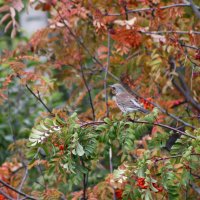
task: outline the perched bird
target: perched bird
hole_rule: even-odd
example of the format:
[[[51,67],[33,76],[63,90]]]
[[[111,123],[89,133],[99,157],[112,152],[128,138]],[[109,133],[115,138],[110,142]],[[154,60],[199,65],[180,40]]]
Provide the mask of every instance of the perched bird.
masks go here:
[[[149,113],[149,111],[143,108],[143,107],[137,100],[133,95],[129,94],[126,90],[122,85],[117,83],[117,84],[110,85],[113,90],[115,94],[115,99],[116,103],[120,110],[124,113],[129,113],[139,111],[143,113]]]

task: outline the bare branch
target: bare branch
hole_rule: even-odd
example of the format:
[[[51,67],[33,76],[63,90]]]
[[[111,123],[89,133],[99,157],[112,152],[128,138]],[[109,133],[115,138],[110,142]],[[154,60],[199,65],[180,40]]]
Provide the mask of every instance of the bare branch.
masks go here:
[[[48,112],[52,115],[54,115],[44,102],[41,98],[39,94],[39,93],[38,91],[38,96],[34,93],[32,89],[28,86],[28,84],[25,85],[26,87],[33,96],[41,103]],[[19,74],[18,73],[17,76],[20,80],[21,78]]]
[[[9,200],[14,200],[12,197],[7,194],[2,190],[0,188],[0,194],[1,194]]]
[[[196,137],[192,135],[186,133],[173,127],[163,124],[154,122],[155,123],[151,123],[146,121],[138,121],[131,119],[128,120],[134,123],[139,123],[150,124],[158,126],[169,129],[170,130],[172,130],[180,134],[180,135],[184,135],[193,139],[196,139]]]
[[[197,7],[194,3],[193,0],[189,0],[190,4],[191,7],[193,11],[198,18],[199,20],[200,18],[200,12]]]
[[[187,102],[191,103],[192,106],[199,112],[200,112],[200,104],[194,100],[192,96],[191,97],[191,92],[187,84],[184,79],[183,75],[178,71],[175,72],[178,73],[178,80],[174,78],[173,77],[172,82],[178,91],[184,96],[187,101]],[[170,66],[173,70],[177,67],[176,66],[175,62],[173,58],[170,58],[169,61]]]
[[[180,135],[184,135],[193,139],[196,139],[196,137],[192,135],[186,133],[176,128],[163,124],[154,122],[155,123],[151,123],[147,121],[137,121],[130,118],[128,120],[134,123],[142,123],[152,125],[158,126],[169,129],[170,130],[172,130],[180,134]],[[100,124],[104,124],[107,122],[101,121],[95,121],[91,122],[87,122],[81,125],[81,127],[90,126],[95,126]]]
[[[190,7],[190,4],[188,3],[181,3],[179,4],[175,4],[164,6],[162,6],[158,8],[154,7],[156,8],[144,8],[136,9],[132,10],[126,9],[126,13],[130,14],[131,13],[136,13],[145,12],[152,11],[158,9],[162,10],[176,7]],[[119,13],[106,13],[103,15],[108,16],[120,16],[123,14]]]
[[[18,188],[18,191],[21,191],[24,184],[28,175],[28,168],[24,163],[25,171],[25,172],[21,182]],[[18,194],[17,199],[19,199],[19,195],[21,194]]]
[[[200,179],[200,175],[196,174],[195,174],[191,172],[191,176],[192,175],[197,178]]]
[[[178,158],[184,156],[182,155],[176,155],[172,156],[166,157],[161,157],[157,158],[159,157],[154,157],[150,158],[150,160],[154,160],[154,162],[156,162],[168,160],[172,158]],[[200,156],[200,154],[194,153],[195,154],[190,154],[193,156]]]
[[[156,31],[146,31],[140,30],[139,32],[143,34],[167,34],[171,33],[180,34],[193,34],[200,35],[200,31],[193,31],[195,30],[187,31],[174,30],[170,30]]]
[[[83,81],[88,92],[90,104],[92,110],[93,120],[94,122],[95,120],[95,112],[93,103],[91,95],[91,91],[89,86],[86,80],[83,69],[82,64],[81,66],[81,72],[83,80]]]
[[[29,198],[27,199],[36,200],[38,199],[36,198],[24,193],[25,192],[22,192],[13,187],[2,180],[0,178],[0,183],[4,185],[6,187],[10,189],[23,196]]]
[[[86,192],[87,194],[87,189],[88,175],[84,173],[83,174],[83,195],[82,200],[87,200],[87,195]],[[83,158],[81,158],[80,161],[81,161],[81,165],[85,168],[85,164]]]
[[[28,85],[27,83],[26,86],[26,87],[33,96],[39,101],[50,114],[53,115],[53,113],[51,111],[44,102],[41,98],[41,97],[36,95],[33,91]]]
[[[105,95],[106,111],[106,116],[109,117],[109,113],[108,100],[107,84],[107,79],[108,71],[110,64],[110,56],[111,48],[110,41],[111,43],[110,39],[111,40],[110,34],[110,30],[108,28],[107,39],[108,37],[107,42],[107,46],[108,50],[107,57],[107,64],[105,70],[104,85]]]
[[[180,43],[181,46],[192,49],[197,50],[199,50],[200,48],[200,47],[193,46],[189,45],[183,44]]]
[[[199,188],[196,184],[192,183],[190,185],[197,194],[200,195],[200,186]]]
[[[80,125],[82,126],[79,127],[83,128],[82,127],[90,126],[94,126],[95,124],[95,126],[106,123],[103,121],[93,121],[91,122],[86,122]]]
[[[107,80],[108,70],[110,65],[110,61],[111,47],[111,43],[110,30],[108,27],[107,38],[107,46],[108,50],[107,57],[107,64],[105,70],[104,85],[105,95],[106,111],[106,116],[109,117],[109,113],[108,98],[107,84]],[[109,151],[109,161],[110,173],[113,173],[113,164],[112,159],[113,155],[112,146],[110,146]],[[113,198],[115,200],[116,198],[115,193],[114,191]]]

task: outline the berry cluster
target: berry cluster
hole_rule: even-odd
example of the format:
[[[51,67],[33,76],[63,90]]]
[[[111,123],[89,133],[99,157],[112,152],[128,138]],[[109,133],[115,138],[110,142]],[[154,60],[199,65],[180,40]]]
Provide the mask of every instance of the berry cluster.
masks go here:
[[[142,177],[137,179],[137,184],[136,185],[141,189],[145,189],[149,188],[149,184],[144,180],[146,179]],[[157,192],[161,192],[163,189],[163,188],[158,186],[156,183],[152,183],[152,186],[158,190]]]
[[[123,190],[121,189],[117,189],[115,190],[115,194],[117,198],[117,199],[121,200],[122,198]]]
[[[62,144],[54,143],[54,146],[59,148],[60,151],[63,151],[65,147],[64,148],[64,144]]]
[[[140,99],[141,104],[142,103],[144,108],[147,109],[151,110],[155,107],[150,103],[152,100],[153,99],[149,97],[149,98],[144,99]]]
[[[137,180],[137,184],[136,185],[140,187],[142,189],[147,189],[148,187],[145,182],[145,178],[138,178]]]

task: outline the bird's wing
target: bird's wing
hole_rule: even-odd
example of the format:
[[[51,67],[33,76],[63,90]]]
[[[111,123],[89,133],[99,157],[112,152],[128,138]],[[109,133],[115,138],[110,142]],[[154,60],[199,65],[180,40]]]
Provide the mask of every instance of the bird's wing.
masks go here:
[[[132,98],[132,99],[129,100],[135,105],[133,106],[135,106],[139,108],[143,106],[137,101],[137,100]]]
[[[142,107],[142,105],[136,100],[138,99],[136,99],[131,95],[127,93],[120,93],[122,94],[118,94],[116,97],[117,103],[123,105],[127,107],[138,109]]]
[[[131,109],[136,111],[136,110],[140,111],[144,113],[148,113],[149,112],[145,109],[143,107],[138,101],[135,97],[127,93],[120,93],[122,94],[118,94],[116,97],[117,104],[122,106],[123,107],[129,107]]]

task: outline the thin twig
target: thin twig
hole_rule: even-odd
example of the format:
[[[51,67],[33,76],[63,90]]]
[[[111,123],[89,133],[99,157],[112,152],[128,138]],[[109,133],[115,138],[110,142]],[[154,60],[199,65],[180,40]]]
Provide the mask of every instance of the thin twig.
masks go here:
[[[129,14],[132,13],[136,13],[145,12],[152,11],[157,9],[161,10],[177,7],[190,7],[190,4],[188,3],[189,4],[185,3],[181,3],[179,4],[175,4],[164,6],[163,6],[156,8],[157,7],[153,8],[141,8],[132,10],[126,9],[126,11],[125,12]],[[123,14],[119,13],[106,13],[103,15],[108,16],[120,16]]]
[[[177,80],[176,81],[172,75],[173,78],[172,81],[173,84],[180,93],[184,96],[187,101],[187,102],[191,103],[192,106],[199,112],[200,112],[200,104],[196,101],[195,101],[191,95],[191,92],[187,84],[184,79],[183,75],[179,72],[177,70],[178,76],[178,83]],[[176,65],[175,61],[172,57],[170,58],[169,59],[169,64],[171,68],[171,69],[175,71]]]
[[[40,165],[38,165],[38,169],[40,170],[38,170],[40,174],[42,177],[44,184],[45,190],[47,190],[48,186],[47,185],[47,181],[46,181],[43,173]]]
[[[41,98],[41,97],[36,95],[33,91],[28,85],[28,84],[25,85],[26,87],[33,96],[39,101],[50,114],[53,115],[53,113],[51,111],[44,102]]]
[[[48,112],[52,115],[54,114],[50,111],[52,110],[48,108],[48,107],[41,98],[39,94],[39,93],[38,91],[38,96],[34,93],[32,89],[27,85],[29,84],[27,84],[25,85],[29,92],[39,101]],[[21,78],[19,74],[18,73],[17,76],[20,80]]]
[[[4,185],[6,187],[14,191],[19,194],[28,198],[29,199],[34,200],[38,200],[36,198],[24,193],[24,192],[19,191],[15,188],[8,184],[2,180],[0,178],[0,183]]]
[[[111,38],[110,35],[110,31],[108,28],[107,39],[107,47],[108,51],[107,56],[107,63],[105,71],[104,84],[105,95],[106,111],[106,116],[109,117],[109,112],[108,99],[107,84],[107,79],[108,71],[110,64],[110,59],[111,47],[111,43],[110,45],[111,41],[110,42]]]
[[[200,175],[192,173],[190,174],[199,179],[200,179]]]
[[[182,44],[180,43],[181,46],[185,47],[196,50],[200,50],[200,47],[192,46],[193,45]]]
[[[200,186],[199,188],[196,184],[192,183],[190,185],[195,192],[199,195],[200,195]]]
[[[174,4],[165,6],[150,8],[141,8],[132,10],[126,9],[125,14],[137,13],[144,12],[152,11],[157,10],[163,10],[172,8],[181,7],[191,7],[193,6],[189,3],[181,3],[177,4]],[[125,13],[109,13],[107,12],[103,15],[106,16],[121,16]],[[196,7],[195,5],[196,9],[198,9],[197,5]]]
[[[186,133],[173,127],[163,124],[154,122],[155,123],[151,123],[147,121],[137,121],[129,118],[128,120],[134,123],[142,123],[152,125],[158,126],[169,129],[170,130],[172,130],[182,135],[184,135],[193,139],[196,139],[196,137],[192,135]],[[107,123],[103,121],[96,121],[92,122],[88,122],[81,125],[81,127],[90,126],[94,126],[102,124],[103,124]]]
[[[86,80],[83,69],[82,64],[81,66],[81,72],[83,80],[84,83],[88,93],[90,104],[92,110],[93,120],[94,122],[95,120],[95,112],[93,103],[92,99],[91,92],[90,88]]]
[[[87,189],[87,181],[88,179],[87,174],[83,173],[83,195],[82,200],[87,200],[87,193],[86,195]],[[79,159],[81,160],[81,164],[85,169],[85,164],[83,158]]]
[[[88,126],[92,126],[97,125],[95,126],[106,123],[103,121],[93,121],[91,122],[86,122],[82,124],[81,125],[80,127],[82,128]]]
[[[173,127],[163,124],[154,122],[155,123],[151,123],[146,121],[138,121],[131,119],[128,120],[134,123],[141,123],[148,124],[152,125],[150,124],[154,125],[169,129],[174,131],[182,135],[184,135],[193,139],[196,139],[196,137],[192,135],[186,133]]]
[[[2,196],[5,197],[9,200],[14,200],[14,198],[13,198],[7,194],[2,190],[0,188],[0,194],[4,195]],[[3,197],[3,199],[4,199],[4,198]]]
[[[193,0],[189,0],[190,4],[191,7],[193,11],[197,17],[199,20],[200,18],[200,12],[196,5],[194,4]]]
[[[106,116],[109,117],[109,112],[108,99],[107,82],[108,68],[109,70],[110,62],[111,46],[111,39],[110,34],[110,30],[108,27],[107,38],[107,46],[108,50],[107,57],[107,63],[105,71],[104,84],[105,95],[106,111]],[[113,164],[112,160],[113,154],[112,147],[110,144],[109,153],[109,161],[110,173],[113,173]],[[113,194],[113,198],[114,200],[116,199],[115,192],[115,190]]]
[[[21,182],[18,188],[18,191],[21,191],[24,184],[28,175],[28,168],[26,164],[24,164],[25,170],[25,172]],[[19,199],[19,193],[17,196],[17,199]]]
[[[151,31],[139,30],[141,31],[137,31],[143,34],[151,34],[149,35],[154,34],[167,34],[171,33],[180,34],[195,34],[200,35],[200,31],[193,31],[195,30],[187,31],[174,30],[170,30],[156,31]]]
[[[171,159],[172,158],[178,158],[184,156],[182,155],[176,155],[167,157],[159,158],[154,157],[150,158],[150,160],[154,160],[154,162],[157,162]],[[200,156],[200,154],[196,153],[194,153],[190,155],[194,156]]]

